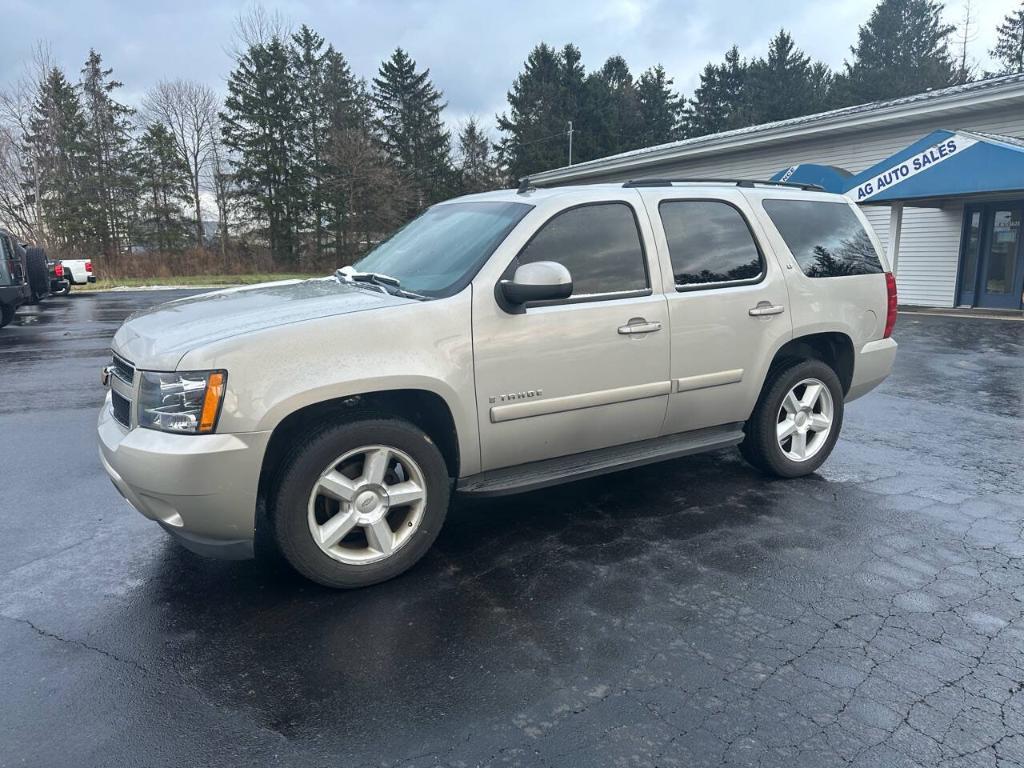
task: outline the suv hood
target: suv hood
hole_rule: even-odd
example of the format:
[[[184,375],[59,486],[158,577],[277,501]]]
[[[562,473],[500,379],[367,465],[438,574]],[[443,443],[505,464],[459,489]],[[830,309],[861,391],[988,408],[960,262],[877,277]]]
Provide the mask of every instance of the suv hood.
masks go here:
[[[301,281],[285,281],[221,290],[176,300],[133,314],[118,330],[113,341],[114,350],[138,367],[159,370],[174,370],[185,353],[209,343],[278,326],[410,302],[414,300],[395,296],[366,287],[355,287],[331,277]]]

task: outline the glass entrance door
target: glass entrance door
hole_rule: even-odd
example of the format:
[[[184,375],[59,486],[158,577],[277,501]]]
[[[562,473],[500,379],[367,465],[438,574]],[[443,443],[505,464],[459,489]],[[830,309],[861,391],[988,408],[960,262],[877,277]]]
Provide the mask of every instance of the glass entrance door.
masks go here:
[[[965,225],[962,258],[962,273],[959,303],[981,307],[1007,309],[1021,309],[1024,290],[1024,248],[1022,244],[1022,219],[1024,215],[1024,204],[998,204],[965,211]]]

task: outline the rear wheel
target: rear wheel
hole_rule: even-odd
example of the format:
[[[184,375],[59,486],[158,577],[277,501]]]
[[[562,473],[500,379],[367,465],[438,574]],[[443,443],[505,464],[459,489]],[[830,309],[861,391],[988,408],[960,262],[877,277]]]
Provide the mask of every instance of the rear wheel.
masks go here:
[[[393,578],[413,566],[429,549],[444,522],[449,500],[449,481],[446,466],[438,449],[426,434],[407,422],[389,419],[366,419],[326,427],[298,445],[287,460],[273,497],[271,514],[277,543],[288,562],[306,577],[331,588],[352,588],[365,586]]]
[[[838,377],[832,368],[820,360],[804,360],[775,369],[767,382],[754,412],[745,428],[746,436],[740,447],[741,453],[751,464],[767,473],[786,478],[802,476],[815,472],[831,453],[840,432],[844,411],[843,393]]]
[[[0,304],[0,328],[1,328],[7,325],[13,320],[16,310],[14,306],[6,304]]]

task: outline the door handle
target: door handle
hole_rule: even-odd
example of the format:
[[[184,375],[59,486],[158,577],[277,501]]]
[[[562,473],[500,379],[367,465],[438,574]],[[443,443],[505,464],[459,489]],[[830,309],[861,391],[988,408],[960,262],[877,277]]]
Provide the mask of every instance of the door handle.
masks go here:
[[[785,307],[781,305],[774,305],[766,301],[761,301],[756,307],[749,309],[748,314],[755,317],[776,315],[781,314],[785,311]]]
[[[658,331],[662,329],[662,323],[657,321],[648,322],[643,318],[633,318],[625,325],[618,327],[618,333],[622,335],[630,335],[650,333]]]

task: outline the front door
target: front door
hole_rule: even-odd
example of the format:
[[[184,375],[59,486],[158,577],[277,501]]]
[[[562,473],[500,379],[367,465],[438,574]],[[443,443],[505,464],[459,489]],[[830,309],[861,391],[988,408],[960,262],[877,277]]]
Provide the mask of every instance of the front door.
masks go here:
[[[649,229],[637,193],[623,190],[623,201],[592,203],[557,212],[542,224],[505,271],[510,275],[519,264],[551,260],[565,265],[573,277],[574,291],[568,300],[526,306],[523,311],[510,312],[497,305],[493,284],[473,283],[474,357],[482,468],[488,470],[656,437],[664,420],[669,390],[669,318]]]
[[[1024,290],[1024,248],[1021,243],[1024,204],[997,204],[978,209],[967,209],[965,231],[960,296],[960,303],[988,308],[1005,309],[1021,309]]]
[[[1021,279],[1024,275],[1021,263],[1021,231],[1022,207],[995,207],[991,213],[988,239],[983,258],[977,305],[984,307],[1016,309],[1021,308],[1022,290]]]

